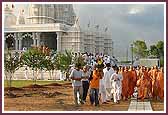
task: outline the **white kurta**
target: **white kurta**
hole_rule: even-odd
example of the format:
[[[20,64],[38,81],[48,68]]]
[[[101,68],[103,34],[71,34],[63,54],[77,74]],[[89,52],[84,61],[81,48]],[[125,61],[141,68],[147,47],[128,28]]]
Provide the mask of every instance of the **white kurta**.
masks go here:
[[[108,72],[107,68],[104,68],[103,70],[105,83],[105,87],[108,88],[112,88],[110,80],[111,76],[114,72],[114,71],[111,67],[109,71]]]
[[[112,87],[110,80],[111,76],[114,72],[114,71],[111,67],[110,70],[106,70],[108,69],[106,67],[104,70],[103,68],[104,76],[104,80],[106,92],[106,97],[108,101],[110,101],[112,97],[111,91]]]
[[[118,74],[114,73],[113,75],[112,73],[111,79],[110,79],[112,83],[112,90],[114,102],[117,102],[117,100],[120,100],[122,88],[122,80],[123,78],[121,74]]]
[[[100,79],[99,84],[99,93],[101,96],[101,100],[102,104],[104,102],[106,102],[106,91],[105,87],[104,76],[103,79]]]

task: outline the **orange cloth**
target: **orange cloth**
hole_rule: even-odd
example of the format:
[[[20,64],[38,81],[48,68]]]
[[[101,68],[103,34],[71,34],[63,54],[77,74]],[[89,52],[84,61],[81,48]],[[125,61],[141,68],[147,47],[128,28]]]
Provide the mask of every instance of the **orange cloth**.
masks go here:
[[[122,72],[123,77],[122,84],[122,96],[127,98],[128,96],[128,88],[129,76],[129,72],[127,71],[123,71],[125,72]]]
[[[155,96],[155,99],[158,94],[157,90],[158,91],[156,84],[156,80],[157,74],[158,74],[157,69],[153,69],[151,72],[152,86],[152,94],[154,98]]]
[[[99,87],[99,80],[102,79],[101,73],[96,70],[94,70],[93,73],[92,77],[94,78],[90,81],[90,88],[94,88],[98,89]]]
[[[142,70],[138,70],[136,71],[137,75],[137,80],[139,80],[141,78],[142,74]]]
[[[134,91],[134,87],[136,86],[137,79],[137,75],[136,71],[132,70],[130,70],[129,73],[129,84],[128,88],[129,86],[128,92],[130,96],[133,95]]]
[[[151,79],[152,74],[152,70],[151,69],[148,73],[148,75]]]
[[[151,70],[147,73],[148,75],[148,81],[149,85],[148,85],[150,96],[152,96],[152,79],[151,75],[152,77],[151,73],[152,75],[152,70]]]
[[[147,90],[148,82],[148,80],[146,79],[142,79],[142,78],[137,81],[138,91],[138,98],[142,99],[143,101],[145,97],[146,98],[148,95],[147,96],[148,90],[147,92],[148,88]]]
[[[158,72],[157,79],[156,79],[158,90],[158,95],[161,100],[165,99],[164,98],[164,73],[162,72]]]

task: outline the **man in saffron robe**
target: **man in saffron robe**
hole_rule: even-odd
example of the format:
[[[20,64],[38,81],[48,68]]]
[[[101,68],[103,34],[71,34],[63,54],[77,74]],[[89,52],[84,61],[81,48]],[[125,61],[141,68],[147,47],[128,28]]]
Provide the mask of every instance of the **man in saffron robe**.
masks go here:
[[[157,99],[157,90],[158,92],[157,88],[156,83],[156,78],[158,73],[158,69],[157,66],[154,66],[154,68],[151,72],[152,86],[152,95],[154,99]]]
[[[122,94],[123,100],[127,100],[128,98],[128,88],[129,78],[129,74],[128,67],[125,67],[125,72],[123,69],[122,76],[123,74],[122,87]]]
[[[157,77],[156,82],[158,89],[158,95],[159,97],[163,102],[164,98],[164,76],[163,67],[161,67],[159,72],[158,73]]]
[[[130,72],[129,77],[129,87],[128,85],[129,89],[129,93],[128,91],[129,94],[128,94],[130,98],[133,94],[134,92],[134,87],[136,86],[137,78],[137,74],[135,70],[131,65],[130,67],[129,74]]]
[[[145,97],[146,99],[148,95],[147,96],[147,92],[148,88],[147,90],[148,86],[148,80],[146,75],[148,74],[145,74],[145,68],[143,68],[142,71],[143,73],[141,77],[137,82],[138,92],[138,98],[142,100],[140,101],[144,101]]]

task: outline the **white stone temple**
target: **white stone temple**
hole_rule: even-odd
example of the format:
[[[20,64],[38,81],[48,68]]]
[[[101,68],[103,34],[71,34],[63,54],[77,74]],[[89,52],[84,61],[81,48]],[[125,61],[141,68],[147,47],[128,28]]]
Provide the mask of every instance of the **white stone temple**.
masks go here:
[[[13,4],[3,4],[4,6],[4,43],[5,48],[11,48],[12,50],[21,51],[25,48],[27,49],[33,46],[45,45],[52,49],[59,51],[65,51],[66,49],[70,49],[75,52],[82,52],[80,53],[86,52],[95,54],[96,53],[102,53],[110,55],[112,55],[112,46],[113,48],[112,42],[112,38],[110,33],[104,31],[104,32],[92,29],[83,30],[80,26],[79,19],[76,15],[74,11],[73,6],[72,4],[28,4],[28,5],[27,9],[21,9],[18,16],[17,15],[16,17],[14,13],[15,9]],[[27,13],[26,15],[24,10],[28,10],[28,15]]]

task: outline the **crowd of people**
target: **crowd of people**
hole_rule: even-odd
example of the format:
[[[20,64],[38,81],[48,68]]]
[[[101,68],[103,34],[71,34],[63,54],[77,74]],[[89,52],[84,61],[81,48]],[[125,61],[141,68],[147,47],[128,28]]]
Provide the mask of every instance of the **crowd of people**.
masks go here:
[[[80,63],[76,63],[74,68],[72,69],[69,77],[72,81],[73,91],[74,95],[74,99],[75,105],[83,104],[85,103],[87,98],[89,98],[91,106],[92,105],[98,106],[101,104],[107,104],[112,101],[117,104],[120,103],[120,100],[126,101],[134,96],[142,101],[144,101],[144,99],[158,99],[162,101],[164,100],[164,76],[163,67],[159,68],[156,66],[150,68],[143,66],[139,66],[135,67],[131,66],[120,66],[118,67],[112,63],[111,59],[107,56],[99,56],[95,58],[93,63],[92,60],[88,63],[82,68],[81,64]],[[136,95],[135,96],[136,90],[138,95]]]

